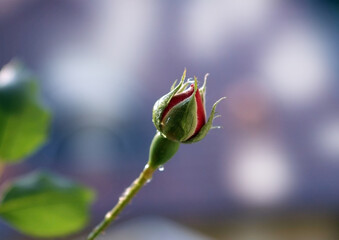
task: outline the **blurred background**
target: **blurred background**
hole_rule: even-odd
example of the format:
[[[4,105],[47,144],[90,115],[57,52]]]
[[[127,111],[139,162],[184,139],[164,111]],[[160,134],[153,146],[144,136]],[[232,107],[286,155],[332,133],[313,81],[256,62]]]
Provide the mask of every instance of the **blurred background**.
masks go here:
[[[156,173],[151,183],[144,188],[102,239],[178,240],[205,239],[260,240],[328,240],[339,239],[339,48],[339,5],[338,1],[228,0],[165,1],[61,0],[0,0],[0,67],[15,57],[24,61],[38,76],[46,105],[53,111],[53,124],[48,143],[26,162],[8,167],[5,177],[13,177],[37,168],[52,169],[96,189],[97,199],[92,209],[92,218],[87,230],[64,239],[82,239],[115,203],[122,192],[137,176],[147,161],[149,144],[155,132],[151,119],[151,113],[154,102],[168,91],[174,80],[180,78],[185,66],[189,77],[196,75],[201,83],[205,73],[210,73],[207,88],[207,112],[220,96],[228,96],[217,108],[222,117],[214,122],[224,128],[211,131],[203,141],[192,145],[182,145],[176,156],[166,164],[164,171]],[[0,222],[0,239],[30,240]]]

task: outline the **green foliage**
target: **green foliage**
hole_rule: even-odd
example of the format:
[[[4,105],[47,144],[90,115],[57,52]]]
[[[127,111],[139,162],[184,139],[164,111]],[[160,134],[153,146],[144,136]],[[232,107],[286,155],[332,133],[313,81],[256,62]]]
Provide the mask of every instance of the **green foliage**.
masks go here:
[[[22,233],[36,237],[55,237],[64,236],[75,232],[84,227],[89,218],[89,207],[93,200],[94,196],[93,192],[87,188],[64,178],[44,172],[35,172],[23,177],[21,177],[6,185],[5,189],[2,193],[2,197],[0,203],[0,218]],[[0,74],[0,164],[2,165],[22,160],[27,157],[39,148],[46,140],[51,117],[49,111],[40,103],[39,94],[37,83],[32,74],[27,71],[21,64],[12,61],[1,69]]]
[[[11,62],[3,67],[0,73],[0,162],[13,162],[21,160],[32,153],[41,145],[46,141],[48,128],[50,123],[50,113],[39,103],[37,83],[30,73],[26,70],[17,62]]]
[[[77,231],[84,227],[88,220],[89,216],[88,210],[89,206],[93,200],[94,196],[92,191],[72,181],[44,172],[35,172],[16,180],[9,184],[0,203],[0,217],[21,232],[26,234],[38,237],[52,237],[63,236]]]

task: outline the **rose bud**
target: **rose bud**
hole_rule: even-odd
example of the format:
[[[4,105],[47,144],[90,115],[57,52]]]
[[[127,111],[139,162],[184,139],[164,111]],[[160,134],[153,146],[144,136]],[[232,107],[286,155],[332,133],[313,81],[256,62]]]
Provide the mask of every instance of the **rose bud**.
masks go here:
[[[212,124],[215,117],[215,110],[217,105],[223,98],[220,99],[213,105],[211,113],[208,119],[206,118],[205,102],[206,83],[207,75],[205,77],[203,86],[199,89],[198,89],[196,76],[193,84],[188,79],[185,83],[186,73],[186,69],[182,76],[180,83],[175,87],[176,81],[172,86],[171,91],[156,102],[153,108],[153,122],[158,131],[166,138],[172,141],[183,143],[191,143],[199,141],[203,139],[211,128],[213,128]]]

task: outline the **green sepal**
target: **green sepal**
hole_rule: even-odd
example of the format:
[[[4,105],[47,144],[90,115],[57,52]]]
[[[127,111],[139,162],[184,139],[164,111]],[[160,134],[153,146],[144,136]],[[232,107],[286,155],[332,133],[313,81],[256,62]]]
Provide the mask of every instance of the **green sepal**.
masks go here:
[[[206,75],[205,73],[204,80],[203,86],[199,89],[199,91],[201,98],[204,108],[205,110],[205,102],[206,88],[207,78],[209,75],[209,73],[207,73]]]
[[[170,89],[170,91],[174,90],[175,86],[176,86],[177,80],[175,80]]]
[[[211,113],[207,122],[196,135],[192,138],[191,138],[186,141],[182,142],[183,143],[192,143],[197,142],[203,139],[207,134],[212,127],[213,129],[212,123],[213,125],[213,119],[215,118],[215,114],[216,108],[219,102],[226,98],[227,97],[222,97],[224,98],[220,98],[216,103],[215,102],[212,108]]]
[[[181,87],[177,93],[178,93],[178,94],[183,92],[190,84],[190,82],[186,82],[184,83],[183,83]]]
[[[166,138],[159,132],[157,132],[152,141],[150,148],[148,166],[154,169],[158,168],[159,167],[164,164],[173,157],[178,150],[180,145],[180,143],[178,142],[172,141]]]
[[[176,82],[173,84],[170,92],[159,99],[154,105],[152,115],[152,120],[157,130],[161,131],[161,122],[162,114],[165,109],[168,105],[170,101],[173,97],[180,89],[181,88],[186,77],[186,69],[185,69],[182,76],[180,83],[175,87],[174,87]]]
[[[197,123],[197,119],[196,115],[197,109],[197,105],[195,99],[195,94],[198,89],[197,85],[197,81],[195,77],[195,84],[193,93],[190,97],[179,103],[170,110],[166,115],[162,122],[161,131],[167,138],[173,141],[177,141],[181,142],[186,140],[190,138],[194,133]]]

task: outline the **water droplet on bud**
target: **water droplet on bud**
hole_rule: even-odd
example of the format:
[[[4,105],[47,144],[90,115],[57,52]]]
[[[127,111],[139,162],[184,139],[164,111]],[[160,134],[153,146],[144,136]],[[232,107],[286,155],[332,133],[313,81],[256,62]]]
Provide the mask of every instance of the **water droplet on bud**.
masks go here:
[[[191,84],[195,82],[193,78],[189,78],[188,77],[187,82]]]
[[[164,171],[164,166],[160,165],[162,166],[159,166],[158,170],[159,168],[159,171],[163,172],[161,171]]]

